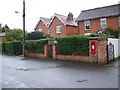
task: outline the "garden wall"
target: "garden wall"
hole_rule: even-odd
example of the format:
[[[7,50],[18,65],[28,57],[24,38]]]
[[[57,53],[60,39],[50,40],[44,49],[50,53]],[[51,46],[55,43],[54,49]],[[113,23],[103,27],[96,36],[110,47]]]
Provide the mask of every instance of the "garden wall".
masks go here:
[[[53,45],[53,59],[60,60],[65,60],[80,61],[84,62],[97,63],[104,64],[108,63],[107,58],[107,48],[106,50],[107,44],[107,39],[94,38],[90,38],[92,39],[89,39],[89,55],[88,56],[86,55],[87,56],[77,55],[61,55],[57,54],[56,50],[56,46],[58,45],[54,44]]]

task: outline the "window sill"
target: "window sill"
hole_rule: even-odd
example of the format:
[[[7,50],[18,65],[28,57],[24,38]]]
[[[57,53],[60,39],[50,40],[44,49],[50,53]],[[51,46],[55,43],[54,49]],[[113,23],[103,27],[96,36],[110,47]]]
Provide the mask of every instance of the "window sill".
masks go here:
[[[85,29],[85,31],[90,31],[90,29]]]
[[[56,34],[61,34],[61,32],[57,32]]]

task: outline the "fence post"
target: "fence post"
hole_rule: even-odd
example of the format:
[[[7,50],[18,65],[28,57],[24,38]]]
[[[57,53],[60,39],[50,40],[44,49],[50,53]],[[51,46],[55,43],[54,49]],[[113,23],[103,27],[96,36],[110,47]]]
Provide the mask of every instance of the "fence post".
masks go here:
[[[53,44],[52,47],[53,55],[53,59],[56,59],[57,55],[56,54],[56,44]]]
[[[107,48],[108,42],[107,44],[107,39],[98,39],[98,63],[102,64],[106,64],[107,62]]]
[[[44,47],[44,55],[46,59],[48,56],[48,44],[45,44]]]

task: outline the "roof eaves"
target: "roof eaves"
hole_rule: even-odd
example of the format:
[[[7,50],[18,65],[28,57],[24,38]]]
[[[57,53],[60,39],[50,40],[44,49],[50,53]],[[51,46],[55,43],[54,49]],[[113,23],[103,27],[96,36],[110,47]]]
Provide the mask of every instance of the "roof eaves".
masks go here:
[[[49,28],[52,23],[55,17],[59,19],[65,26],[66,24],[55,14],[57,13],[55,13],[51,20],[50,24],[48,26]]]
[[[116,15],[104,16],[92,18],[81,19],[79,20],[78,18],[77,22],[81,21],[90,20],[102,18],[113,17],[111,16],[116,16],[120,15],[120,14],[116,14]]]

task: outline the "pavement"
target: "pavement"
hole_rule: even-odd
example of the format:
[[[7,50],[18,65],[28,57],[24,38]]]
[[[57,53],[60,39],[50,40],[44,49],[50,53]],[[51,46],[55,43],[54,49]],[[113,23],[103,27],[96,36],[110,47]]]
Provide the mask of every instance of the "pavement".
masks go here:
[[[107,65],[92,64],[79,62],[71,61],[66,61],[47,59],[33,59],[29,58],[26,60],[22,60],[23,57],[19,56],[0,55],[1,58],[0,61],[1,68],[0,69],[1,74],[0,78],[0,84],[1,88],[118,88],[118,78],[120,78],[120,77],[118,74],[119,62],[113,62]]]

